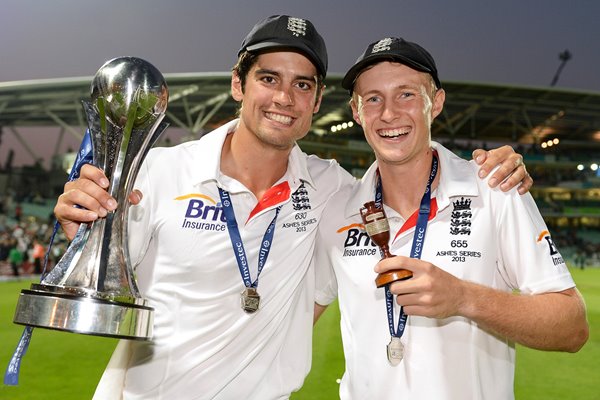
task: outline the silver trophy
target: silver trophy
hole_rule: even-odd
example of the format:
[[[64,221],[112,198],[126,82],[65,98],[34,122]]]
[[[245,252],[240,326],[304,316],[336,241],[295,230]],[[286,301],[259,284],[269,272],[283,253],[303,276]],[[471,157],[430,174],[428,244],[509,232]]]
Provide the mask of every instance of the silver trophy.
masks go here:
[[[129,259],[127,244],[127,216],[129,205],[128,196],[131,191],[143,159],[167,125],[163,122],[168,100],[168,90],[163,75],[147,61],[133,57],[121,57],[107,62],[97,71],[91,86],[91,102],[83,102],[92,143],[94,165],[102,169],[111,182],[108,191],[118,202],[116,210],[90,224],[82,224],[72,242],[59,262],[40,282],[21,292],[13,321],[19,324],[86,334],[129,339],[148,340],[152,337],[153,310],[140,295]]]

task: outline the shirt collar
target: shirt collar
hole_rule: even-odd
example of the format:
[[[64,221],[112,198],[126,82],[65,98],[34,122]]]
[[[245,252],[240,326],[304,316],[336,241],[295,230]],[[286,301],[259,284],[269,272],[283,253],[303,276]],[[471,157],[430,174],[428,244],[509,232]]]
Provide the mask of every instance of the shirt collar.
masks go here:
[[[198,179],[200,183],[204,183],[208,181],[217,181],[220,176],[220,162],[223,145],[228,134],[234,132],[238,126],[239,120],[235,119],[206,134],[197,141],[198,146],[196,146],[197,152],[195,157],[203,167],[198,169]]]
[[[237,128],[239,123],[239,119],[235,119],[208,133],[198,140],[197,153],[197,159],[202,161],[203,168],[199,168],[198,175],[198,179],[200,183],[204,183],[208,181],[219,181],[222,176],[220,169],[220,162],[223,145],[228,134],[233,134]],[[302,182],[306,182],[315,188],[314,181],[309,172],[307,162],[307,156],[302,151],[297,144],[294,144],[288,159],[288,168],[283,180],[288,180],[291,188],[299,187]]]
[[[312,188],[316,190],[316,186],[308,168],[308,157],[300,148],[296,143],[289,154],[288,166],[288,170],[286,174],[290,180],[290,186],[294,187],[298,186],[303,182],[309,184]]]
[[[438,210],[442,210],[450,204],[451,198],[461,196],[479,196],[478,178],[475,173],[477,168],[473,161],[468,161],[458,156],[437,142],[432,142],[432,148],[437,151],[441,168],[441,174],[436,196],[437,200]]]
[[[439,211],[448,206],[452,197],[461,196],[477,196],[479,193],[476,176],[473,170],[472,162],[467,161],[457,156],[440,144],[436,142],[432,142],[431,147],[437,151],[440,165],[440,180],[435,195]],[[345,217],[349,218],[359,213],[365,202],[374,200],[378,164],[376,160],[365,173],[363,177],[352,189],[344,213]]]

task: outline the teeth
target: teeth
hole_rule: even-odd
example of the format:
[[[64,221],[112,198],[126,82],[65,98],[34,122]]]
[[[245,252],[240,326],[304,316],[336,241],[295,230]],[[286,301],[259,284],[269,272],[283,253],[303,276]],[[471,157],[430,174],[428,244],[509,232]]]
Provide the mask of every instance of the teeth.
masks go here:
[[[394,129],[392,130],[381,130],[379,131],[379,135],[383,137],[389,137],[391,138],[400,136],[408,134],[409,130],[407,129]]]
[[[280,123],[288,125],[292,123],[292,119],[291,117],[273,113],[266,113],[267,118]]]

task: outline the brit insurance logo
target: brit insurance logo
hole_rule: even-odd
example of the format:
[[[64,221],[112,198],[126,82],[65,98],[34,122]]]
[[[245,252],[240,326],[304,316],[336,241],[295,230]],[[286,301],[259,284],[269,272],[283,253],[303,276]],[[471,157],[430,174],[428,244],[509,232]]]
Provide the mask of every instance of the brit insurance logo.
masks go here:
[[[543,241],[547,244],[549,254],[552,259],[555,266],[566,267],[565,261],[559,252],[550,235],[549,231],[545,230],[538,235],[537,242],[539,243]]]
[[[471,235],[471,217],[472,219],[471,200],[469,199],[465,199],[462,196],[461,199],[453,202],[453,210],[451,214],[450,229],[450,235]]]
[[[344,235],[344,246],[343,257],[349,257],[372,256],[378,254],[378,249],[375,243],[371,239],[366,232],[363,224],[354,223],[337,230],[337,233]]]
[[[186,202],[185,213],[181,225],[182,229],[213,231],[226,231],[226,221],[221,203],[206,195],[197,193],[192,193],[176,197],[174,200],[179,201]]]

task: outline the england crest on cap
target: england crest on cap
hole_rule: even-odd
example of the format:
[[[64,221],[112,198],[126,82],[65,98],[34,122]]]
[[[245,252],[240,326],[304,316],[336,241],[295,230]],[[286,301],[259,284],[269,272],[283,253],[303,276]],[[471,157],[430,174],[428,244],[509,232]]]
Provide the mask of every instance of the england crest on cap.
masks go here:
[[[294,36],[299,37],[300,35],[305,36],[306,34],[306,21],[303,19],[294,17],[290,17],[289,16],[288,21],[287,29],[291,31]]]

